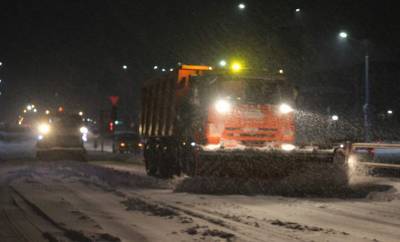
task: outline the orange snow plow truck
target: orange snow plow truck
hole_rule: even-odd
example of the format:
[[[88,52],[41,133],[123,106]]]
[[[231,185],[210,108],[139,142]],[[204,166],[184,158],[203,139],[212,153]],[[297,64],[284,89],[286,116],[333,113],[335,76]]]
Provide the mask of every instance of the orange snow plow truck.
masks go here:
[[[294,117],[295,113],[294,106],[297,95],[297,91],[281,74],[271,75],[251,70],[215,70],[211,67],[194,65],[181,65],[178,69],[164,74],[145,82],[142,91],[142,108],[140,126],[140,132],[144,140],[144,156],[147,173],[154,176],[169,177],[183,173],[193,176],[205,176],[255,178],[282,178],[294,172],[300,172],[310,164],[334,164],[333,152],[317,152],[313,150],[307,150],[296,147],[295,140],[296,131]]]

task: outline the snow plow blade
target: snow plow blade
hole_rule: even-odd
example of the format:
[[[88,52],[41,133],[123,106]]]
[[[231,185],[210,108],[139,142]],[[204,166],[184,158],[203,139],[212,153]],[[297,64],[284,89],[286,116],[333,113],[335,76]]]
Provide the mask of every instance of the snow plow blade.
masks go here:
[[[317,151],[304,151],[300,150],[288,152],[282,151],[254,151],[245,150],[241,151],[200,152],[198,158],[196,173],[197,176],[230,177],[250,179],[281,179],[289,176],[303,174],[303,173],[321,175],[327,172],[334,173],[342,176],[346,174],[347,170],[344,162],[334,162],[334,154],[332,150],[326,151],[321,150]]]

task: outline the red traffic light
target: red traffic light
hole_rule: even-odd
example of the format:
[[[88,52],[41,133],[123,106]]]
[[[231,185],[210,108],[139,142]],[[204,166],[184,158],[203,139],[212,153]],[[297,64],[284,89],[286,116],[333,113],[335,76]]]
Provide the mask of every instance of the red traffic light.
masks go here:
[[[109,98],[112,104],[112,106],[117,106],[117,104],[119,100],[119,96],[110,96]]]
[[[115,127],[114,126],[114,122],[110,121],[112,122],[109,122],[108,128],[109,130],[109,132],[113,132]]]

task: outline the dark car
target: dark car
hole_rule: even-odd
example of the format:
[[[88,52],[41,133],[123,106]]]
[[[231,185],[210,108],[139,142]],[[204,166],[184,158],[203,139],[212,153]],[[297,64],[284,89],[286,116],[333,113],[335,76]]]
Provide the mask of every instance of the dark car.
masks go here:
[[[81,117],[78,115],[59,114],[49,118],[38,124],[38,141],[36,147],[37,152],[36,154],[38,159],[63,159],[84,160],[86,151],[83,145],[83,141],[88,131],[83,125]]]
[[[141,144],[140,136],[136,133],[118,133],[120,134],[115,134],[114,139],[114,143],[113,150],[114,152],[125,153],[131,153],[138,154],[141,152],[142,148],[142,142]]]

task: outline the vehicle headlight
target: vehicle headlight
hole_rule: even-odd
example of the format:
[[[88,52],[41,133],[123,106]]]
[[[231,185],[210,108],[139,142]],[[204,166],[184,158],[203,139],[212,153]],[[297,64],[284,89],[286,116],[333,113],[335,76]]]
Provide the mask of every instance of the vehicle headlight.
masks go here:
[[[38,132],[42,135],[48,134],[50,131],[50,125],[46,123],[43,123],[39,125],[38,128]]]
[[[88,128],[87,128],[83,126],[83,127],[80,128],[80,132],[83,134],[87,134],[88,132]]]
[[[289,105],[284,103],[280,105],[279,108],[280,113],[285,114],[289,113],[294,111],[292,107]]]
[[[215,101],[215,108],[219,113],[224,114],[230,112],[232,108],[232,106],[230,102],[226,100],[222,99]]]
[[[295,145],[291,144],[282,144],[281,146],[282,150],[287,151],[291,151],[295,149],[296,148]]]

